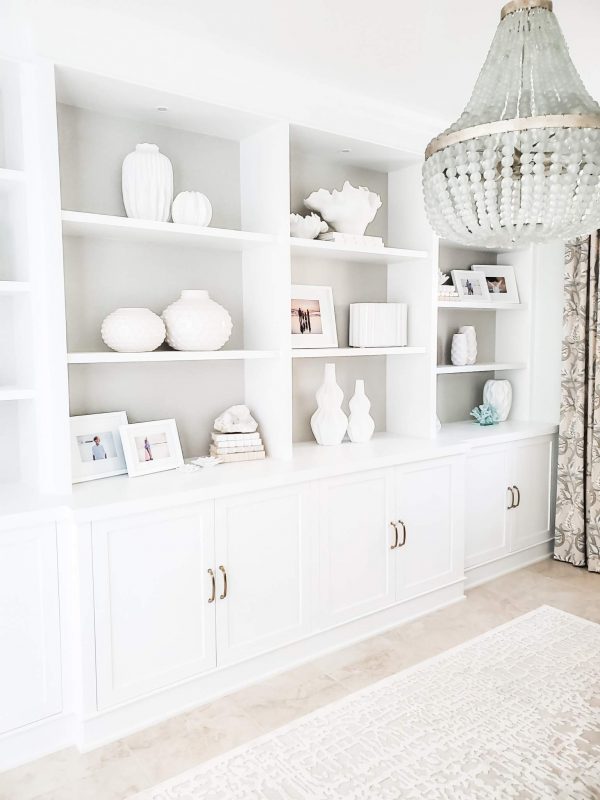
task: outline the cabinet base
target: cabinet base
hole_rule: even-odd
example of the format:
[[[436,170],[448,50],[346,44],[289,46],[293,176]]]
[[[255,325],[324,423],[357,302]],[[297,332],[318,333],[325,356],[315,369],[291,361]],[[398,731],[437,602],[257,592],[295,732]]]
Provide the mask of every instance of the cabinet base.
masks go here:
[[[60,714],[11,731],[0,736],[0,772],[14,768],[62,749],[73,745],[73,735],[75,720],[72,716]]]
[[[506,574],[546,559],[552,555],[554,539],[549,539],[548,541],[535,545],[475,567],[465,570],[466,588],[470,589]]]

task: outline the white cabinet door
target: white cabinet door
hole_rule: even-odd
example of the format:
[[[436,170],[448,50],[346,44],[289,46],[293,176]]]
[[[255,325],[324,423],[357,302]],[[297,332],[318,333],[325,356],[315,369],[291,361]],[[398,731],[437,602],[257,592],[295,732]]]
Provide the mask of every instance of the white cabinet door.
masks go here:
[[[509,554],[510,550],[509,523],[511,513],[508,509],[511,504],[511,494],[509,490],[509,466],[511,455],[510,446],[476,448],[466,458],[465,495],[465,567],[470,568],[481,565]]]
[[[305,484],[217,500],[215,505],[217,596],[217,649],[219,666],[234,663],[288,644],[309,634],[311,627],[311,538],[315,531],[309,517],[315,513],[311,508],[309,485]]]
[[[553,517],[552,513],[554,462],[554,437],[544,437],[518,442],[513,447],[513,462],[511,472],[511,482],[515,487],[517,507],[511,511],[511,550],[516,551],[548,541],[553,535],[551,528]]]
[[[214,570],[214,536],[211,503],[206,503],[169,511],[141,514],[94,524],[92,530],[97,669],[98,708],[103,709],[203,673],[216,666],[215,629],[215,602],[209,603],[212,583],[208,570]]]
[[[349,621],[391,605],[395,600],[394,569],[391,547],[395,541],[391,525],[391,483],[394,471],[385,469],[326,479],[319,482],[319,581],[319,627],[325,628]]]
[[[61,708],[61,680],[59,598],[56,531],[54,523],[29,529],[23,528],[0,532],[0,733],[34,722],[60,712]]]
[[[462,493],[463,471],[461,460],[442,459],[397,468],[395,481],[396,491],[395,505],[400,534],[398,547],[391,551],[396,562],[397,586],[397,600],[402,601],[436,589],[461,579],[463,575],[463,497]]]

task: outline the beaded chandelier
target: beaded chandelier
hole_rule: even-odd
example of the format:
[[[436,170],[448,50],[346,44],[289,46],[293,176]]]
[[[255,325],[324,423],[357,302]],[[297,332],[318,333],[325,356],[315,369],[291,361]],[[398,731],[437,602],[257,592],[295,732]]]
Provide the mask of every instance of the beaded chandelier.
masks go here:
[[[513,0],[502,8],[500,23],[468,105],[458,121],[427,145],[423,174],[425,204],[430,223],[440,237],[461,244],[500,248],[551,240],[565,240],[590,233],[600,227],[600,106],[587,92],[569,56],[567,45],[554,15],[551,0]]]

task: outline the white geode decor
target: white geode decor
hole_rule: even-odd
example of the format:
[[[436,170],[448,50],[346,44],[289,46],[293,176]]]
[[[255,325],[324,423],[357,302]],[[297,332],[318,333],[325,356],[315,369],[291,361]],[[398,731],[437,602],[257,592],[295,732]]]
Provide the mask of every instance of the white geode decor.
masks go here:
[[[160,317],[147,308],[120,308],[108,315],[101,324],[101,336],[104,342],[109,348],[118,352],[131,353],[152,352],[164,342],[166,333],[165,326]]]
[[[216,419],[214,423],[214,430],[221,433],[254,433],[258,428],[258,422],[253,418],[249,409],[246,405],[236,405],[227,409],[220,415]]]
[[[208,226],[212,217],[212,207],[208,198],[200,192],[196,191],[183,191],[178,194],[173,201],[172,208],[172,221],[176,223],[204,227]]]
[[[492,406],[496,411],[500,422],[507,421],[512,404],[512,385],[509,380],[503,380],[489,380],[485,383],[483,393],[483,403]]]
[[[454,366],[463,366],[467,365],[468,349],[467,336],[463,333],[453,334],[451,350],[451,361]]]
[[[382,203],[380,196],[372,192],[366,187],[355,187],[346,181],[341,192],[335,189],[331,192],[325,189],[321,189],[311,194],[304,200],[304,204],[309,210],[317,212],[337,232],[358,235],[364,235],[367,226],[374,218]]]
[[[466,335],[467,343],[467,358],[466,365],[475,365],[477,358],[477,340],[476,331],[473,326],[462,326],[457,333]]]
[[[210,299],[208,292],[204,290],[183,290],[179,299],[170,305],[163,311],[162,318],[165,324],[167,343],[176,350],[187,351],[197,351],[218,350],[228,341],[231,335],[233,326],[231,318],[226,309],[214,301]]]
[[[318,215],[314,213],[304,216],[294,213],[290,213],[290,235],[296,238],[315,239],[318,235],[328,231],[328,225]]]
[[[369,414],[371,404],[365,393],[364,380],[357,379],[355,383],[355,392],[349,403],[350,413],[348,423],[348,436],[353,443],[361,443],[369,441],[373,436],[375,425],[373,418]]]
[[[134,151],[125,157],[122,167],[122,191],[124,204],[127,216],[133,218],[164,222],[169,220],[173,198],[173,171],[171,162],[164,154],[160,153],[157,145],[147,143],[137,144]]]
[[[317,409],[311,418],[311,428],[318,445],[331,446],[340,444],[344,438],[348,424],[347,418],[341,407],[343,400],[343,393],[336,381],[335,364],[325,364],[324,382],[316,392]]]

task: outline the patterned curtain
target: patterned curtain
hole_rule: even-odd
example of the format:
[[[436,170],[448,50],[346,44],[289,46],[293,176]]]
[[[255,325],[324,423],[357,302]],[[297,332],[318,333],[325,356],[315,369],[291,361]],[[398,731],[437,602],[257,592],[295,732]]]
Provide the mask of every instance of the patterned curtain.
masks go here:
[[[559,454],[555,541],[555,558],[579,566],[587,566],[589,571],[600,572],[600,389],[599,268],[600,238],[598,232],[590,238],[577,240],[567,245],[565,265],[565,298],[563,328],[561,420],[559,430]]]

